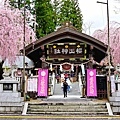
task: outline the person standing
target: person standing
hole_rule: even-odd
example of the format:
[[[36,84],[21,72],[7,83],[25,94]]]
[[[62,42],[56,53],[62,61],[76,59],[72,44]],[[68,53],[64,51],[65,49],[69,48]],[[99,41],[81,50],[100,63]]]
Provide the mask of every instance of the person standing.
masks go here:
[[[68,84],[65,79],[63,83],[63,88],[64,98],[67,97],[67,92]]]

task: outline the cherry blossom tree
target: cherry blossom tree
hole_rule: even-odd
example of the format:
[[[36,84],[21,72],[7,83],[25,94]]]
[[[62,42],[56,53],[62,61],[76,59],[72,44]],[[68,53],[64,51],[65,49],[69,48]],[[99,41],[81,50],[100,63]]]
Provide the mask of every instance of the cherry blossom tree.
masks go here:
[[[116,65],[119,63],[120,63],[120,51],[119,53],[120,49],[120,23],[114,21],[109,23],[111,24],[109,25],[110,27],[109,28],[110,36],[109,40],[110,38],[110,52],[113,64]],[[97,30],[94,32],[92,36],[97,39],[101,41],[106,45],[108,45],[108,33],[107,26],[102,30]]]
[[[35,34],[33,30],[30,26],[29,24],[30,22],[28,18],[30,15],[30,12],[28,11],[26,11],[26,15],[24,16],[28,17],[26,18],[25,27],[25,33],[24,30],[24,18],[23,9],[19,10],[18,8],[14,8],[10,6],[9,2],[6,0],[2,0],[2,2],[0,4],[0,56],[4,61],[6,58],[11,62],[13,62],[15,57],[19,52],[19,50],[23,48],[24,34],[25,36],[25,45],[27,45],[36,40]]]

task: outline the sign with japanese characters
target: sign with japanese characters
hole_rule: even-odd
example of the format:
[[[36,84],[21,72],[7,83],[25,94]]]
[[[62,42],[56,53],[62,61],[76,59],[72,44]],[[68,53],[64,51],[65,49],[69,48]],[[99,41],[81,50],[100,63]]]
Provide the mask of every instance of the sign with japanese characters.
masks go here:
[[[96,78],[96,69],[87,69],[87,96],[97,96],[97,91]]]
[[[29,77],[28,80],[27,87],[27,91],[30,92],[37,92],[37,88],[38,78],[36,77]]]
[[[48,69],[39,69],[38,74],[38,96],[42,96],[47,97],[48,93]]]
[[[59,58],[57,57],[62,58],[69,58],[67,59],[72,58],[84,58],[85,54],[85,44],[83,43],[77,43],[73,44],[65,43],[63,44],[49,44],[48,47],[48,54],[49,58]]]
[[[3,90],[6,91],[12,91],[13,89],[13,84],[11,83],[4,83],[3,86]]]

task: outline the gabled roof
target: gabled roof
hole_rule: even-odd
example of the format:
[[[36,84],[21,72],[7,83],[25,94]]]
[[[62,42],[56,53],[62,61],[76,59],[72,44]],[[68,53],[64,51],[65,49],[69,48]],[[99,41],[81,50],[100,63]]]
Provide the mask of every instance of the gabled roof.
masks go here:
[[[105,53],[107,50],[107,46],[105,44],[90,36],[80,32],[75,28],[72,26],[68,24],[65,25],[61,27],[56,31],[50,34],[46,35],[46,36],[41,38],[33,43],[32,43],[25,47],[26,55],[27,55],[33,52],[38,49],[42,46],[50,43],[64,39],[72,39],[79,42],[83,42],[85,43],[93,46],[99,50]]]
[[[13,64],[11,65],[16,65],[18,69],[19,68],[23,68],[23,56],[21,55],[17,56],[14,57],[16,58]],[[24,68],[28,68],[31,69],[29,68],[34,68],[34,65],[33,61],[26,56],[25,57],[25,63],[28,65]],[[7,68],[11,68],[12,67],[8,60],[9,59],[6,59],[3,64],[2,68],[9,67]]]

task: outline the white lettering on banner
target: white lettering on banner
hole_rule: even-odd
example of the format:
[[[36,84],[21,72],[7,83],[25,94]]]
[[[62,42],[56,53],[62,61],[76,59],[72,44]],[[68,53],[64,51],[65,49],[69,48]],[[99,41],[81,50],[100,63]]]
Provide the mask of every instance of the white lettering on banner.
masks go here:
[[[90,93],[93,94],[94,94],[94,83],[93,85],[94,81],[93,77],[90,77]]]
[[[75,54],[75,49],[69,49],[69,54]]]
[[[58,54],[61,53],[60,49],[54,49],[54,54]]]
[[[75,48],[77,49],[71,48],[67,49],[66,47],[65,49],[63,48],[61,49],[54,49],[54,54],[80,54],[84,51],[83,50],[82,48]]]
[[[41,88],[40,93],[43,94],[45,93],[45,82],[44,77],[42,77],[41,82]]]
[[[65,54],[69,53],[68,52],[68,49],[65,49]]]
[[[62,54],[67,54],[68,53],[68,49],[62,49]]]
[[[82,48],[77,48],[76,50],[77,54],[83,53],[82,52]]]
[[[66,53],[65,52],[64,48],[63,50],[62,48],[62,54]]]

